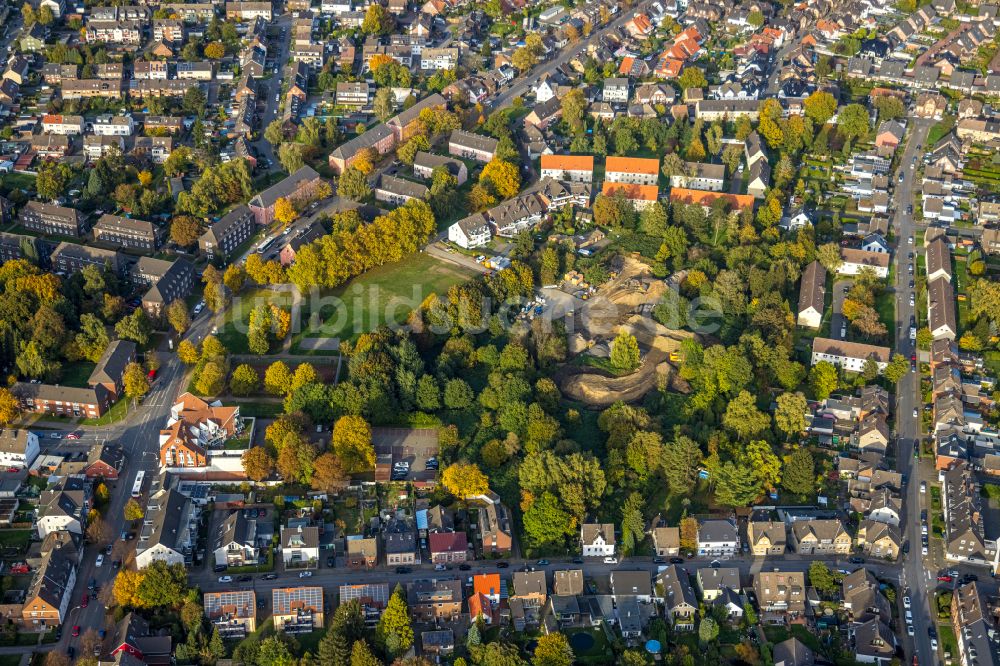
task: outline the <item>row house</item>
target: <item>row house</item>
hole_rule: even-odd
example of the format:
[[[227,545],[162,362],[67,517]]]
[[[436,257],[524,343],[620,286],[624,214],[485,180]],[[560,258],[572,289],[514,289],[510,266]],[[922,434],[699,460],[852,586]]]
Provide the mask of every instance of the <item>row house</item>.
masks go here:
[[[181,62],[176,64],[175,71],[177,80],[185,80],[205,82],[209,82],[213,80],[214,76],[214,63],[206,60],[201,62]]]
[[[585,155],[556,155],[542,155],[540,159],[541,178],[551,178],[558,180],[572,182],[582,182],[589,183],[593,182],[594,160],[593,156]]]
[[[165,80],[169,79],[169,67],[167,61],[150,61],[142,60],[133,63],[133,78],[137,80]]]
[[[399,206],[411,200],[426,200],[429,192],[428,186],[386,174],[382,174],[374,190],[376,200]]]
[[[38,134],[31,136],[30,141],[31,150],[41,159],[51,159],[60,160],[70,154],[72,149],[72,143],[69,136],[54,134]]]
[[[273,6],[271,2],[261,2],[249,1],[245,2],[235,1],[225,2],[225,16],[227,19],[240,21],[249,21],[260,18],[270,22],[273,17]]]
[[[852,539],[844,527],[843,523],[837,519],[823,520],[819,519],[794,521],[790,530],[793,549],[800,554],[810,555],[849,554],[852,548]]]
[[[876,363],[880,371],[884,370],[890,359],[890,348],[848,341],[817,337],[813,341],[811,356],[811,364],[814,365],[821,361],[829,362],[851,372],[862,372],[866,361],[870,359]]]
[[[42,128],[44,132],[53,134],[66,135],[78,135],[83,133],[84,127],[84,120],[82,116],[74,115],[58,115],[48,114],[42,117]]]
[[[483,163],[488,163],[494,158],[498,144],[497,139],[457,129],[452,131],[449,138],[448,151],[450,155]]]
[[[233,640],[242,639],[257,629],[256,608],[257,604],[255,592],[251,590],[231,590],[220,592],[206,592],[203,597],[203,605],[204,615],[224,640]]]
[[[129,95],[137,98],[182,97],[193,87],[201,85],[187,80],[171,79],[165,80],[151,79],[149,80],[130,80],[129,85]]]
[[[72,417],[99,418],[110,408],[112,402],[110,394],[104,387],[99,385],[91,388],[77,388],[45,384],[36,384],[19,382],[12,387],[11,391],[18,400],[23,410],[58,416]]]
[[[143,42],[144,24],[137,20],[126,19],[117,21],[89,20],[84,33],[87,43],[106,43],[130,46],[140,46]]]
[[[93,265],[101,269],[108,269],[120,276],[124,276],[125,263],[121,254],[115,251],[66,242],[61,242],[53,251],[49,258],[50,265],[57,274],[61,273],[66,275],[82,271],[86,266]]]
[[[272,616],[276,630],[283,633],[292,634],[310,633],[324,627],[324,615],[325,607],[323,597],[323,588],[319,586],[301,586],[303,587],[276,588],[272,590]],[[259,4],[257,3],[236,3],[240,4]]]
[[[435,169],[443,168],[456,179],[456,184],[460,187],[468,180],[468,169],[463,161],[419,150],[414,159],[413,168],[414,176],[427,180],[431,180]]]
[[[163,164],[171,154],[173,146],[173,138],[168,136],[166,137],[152,136],[135,137],[133,148],[129,155],[141,160],[148,160],[155,164]]]

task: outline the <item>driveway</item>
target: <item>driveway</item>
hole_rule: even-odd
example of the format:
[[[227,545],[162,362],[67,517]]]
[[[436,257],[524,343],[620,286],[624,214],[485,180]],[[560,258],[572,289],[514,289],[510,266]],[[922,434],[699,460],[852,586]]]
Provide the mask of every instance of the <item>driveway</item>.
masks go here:
[[[847,321],[842,312],[843,303],[849,290],[853,284],[853,279],[843,279],[834,281],[834,288],[830,335],[831,339],[838,339],[842,340],[846,339],[846,335]]]

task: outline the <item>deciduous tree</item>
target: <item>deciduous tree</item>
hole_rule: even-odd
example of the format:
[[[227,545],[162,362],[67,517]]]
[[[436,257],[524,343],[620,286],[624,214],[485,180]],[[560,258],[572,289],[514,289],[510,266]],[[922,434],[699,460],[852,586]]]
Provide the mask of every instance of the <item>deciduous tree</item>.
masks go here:
[[[292,373],[284,361],[279,360],[272,363],[267,369],[265,373],[264,386],[267,392],[273,395],[283,396],[288,394],[292,389]]]
[[[458,462],[451,465],[442,472],[442,483],[446,489],[459,499],[464,499],[475,496],[484,495],[489,492],[489,482],[487,478],[475,464]]]
[[[202,232],[201,222],[196,218],[189,215],[175,215],[171,223],[170,230],[171,240],[178,245],[185,248],[193,246],[198,240]]]
[[[800,392],[792,393],[788,392],[778,396],[776,400],[776,407],[774,415],[775,424],[780,431],[785,433],[787,437],[792,437],[805,430],[805,415],[807,407],[806,397]]]
[[[133,401],[141,400],[150,390],[150,384],[147,373],[140,364],[133,362],[127,365],[122,376],[124,394],[127,399]]]
[[[233,372],[230,382],[230,389],[233,394],[239,396],[247,396],[257,391],[260,386],[260,377],[254,368],[248,364],[240,364]]]
[[[575,656],[567,638],[563,633],[553,632],[542,636],[538,640],[534,652],[532,662],[533,666],[573,666]]]
[[[782,484],[787,490],[798,495],[807,495],[815,491],[815,465],[813,457],[809,450],[804,447],[800,447],[787,457],[783,471]]]
[[[166,310],[166,318],[171,327],[179,334],[182,334],[190,327],[191,319],[186,303],[181,299],[174,299],[168,306]]]
[[[275,463],[274,459],[263,446],[257,446],[249,449],[242,454],[241,460],[244,471],[251,480],[259,482],[269,477],[274,469]]]
[[[638,368],[640,359],[638,344],[635,337],[625,329],[618,333],[613,342],[610,354],[610,361],[613,368],[623,372],[630,372]]]
[[[375,454],[372,442],[371,427],[363,417],[351,415],[345,415],[338,419],[334,425],[331,440],[331,444],[333,451],[338,457],[346,470],[350,472],[366,471],[375,467]]]
[[[345,472],[339,458],[331,453],[324,453],[316,458],[313,464],[313,476],[311,481],[313,489],[333,494],[345,489],[350,479]]]

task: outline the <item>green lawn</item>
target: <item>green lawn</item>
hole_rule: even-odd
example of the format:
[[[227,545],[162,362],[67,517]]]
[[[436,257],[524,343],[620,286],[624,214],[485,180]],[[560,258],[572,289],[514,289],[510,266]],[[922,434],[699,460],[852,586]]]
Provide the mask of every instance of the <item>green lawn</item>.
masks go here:
[[[281,402],[262,402],[258,401],[252,402],[246,402],[234,401],[239,405],[241,416],[247,417],[264,418],[273,418],[283,413],[283,406]]]
[[[122,399],[115,403],[103,416],[96,418],[84,418],[79,421],[83,425],[95,426],[102,425],[109,425],[118,422],[126,416],[129,404],[127,400]]]
[[[227,310],[224,323],[220,328],[217,336],[230,353],[237,354],[246,354],[250,353],[246,331],[248,329],[250,314],[254,307],[267,303],[271,303],[287,309],[291,308],[292,298],[290,292],[284,291],[280,292],[264,289],[252,289],[241,295],[233,301],[233,306]],[[272,351],[276,350],[281,345],[272,341]]]
[[[599,628],[581,628],[577,629],[569,629],[564,632],[568,638],[580,633],[588,634],[593,638],[594,642],[590,649],[575,653],[576,663],[581,664],[604,664],[611,663],[612,657],[610,646],[605,631]]]
[[[64,365],[62,369],[62,375],[60,379],[61,384],[67,386],[81,388],[86,388],[88,385],[88,380],[97,364],[86,361],[77,361],[79,362]]]
[[[10,172],[0,176],[0,187],[8,189],[19,189],[30,190],[34,188],[35,181],[35,177],[27,174],[17,173]]]
[[[0,531],[0,547],[5,547],[25,548],[31,542],[31,530],[23,529],[5,529]]]
[[[929,130],[925,146],[929,148],[932,147],[955,126],[956,120],[955,116],[951,115],[947,115],[942,120],[937,123]]]
[[[314,328],[312,318],[303,314],[304,331],[297,338],[352,338],[388,322],[403,323],[412,309],[417,308],[424,299],[432,293],[445,296],[451,286],[467,281],[474,275],[473,271],[436,259],[424,253],[418,253],[394,264],[374,269],[325,295],[326,300],[338,299],[336,303],[329,303],[321,307],[318,328]]]

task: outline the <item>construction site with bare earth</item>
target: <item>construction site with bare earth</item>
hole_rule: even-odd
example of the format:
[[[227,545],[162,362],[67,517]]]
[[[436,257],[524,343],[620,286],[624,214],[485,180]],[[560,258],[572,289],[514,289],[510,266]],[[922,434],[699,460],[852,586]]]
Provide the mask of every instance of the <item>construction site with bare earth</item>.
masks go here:
[[[670,288],[666,280],[655,277],[649,266],[633,257],[624,257],[619,270],[573,313],[568,340],[569,361],[557,371],[556,378],[563,395],[595,409],[604,408],[618,401],[631,402],[639,400],[651,390],[665,388],[684,393],[689,392],[689,386],[677,373],[680,346],[683,340],[697,338],[693,332],[669,328],[656,321],[652,315],[654,308],[663,301]],[[635,370],[626,374],[616,373],[601,362],[609,357],[613,340],[623,329],[635,337],[640,349],[640,364]]]

